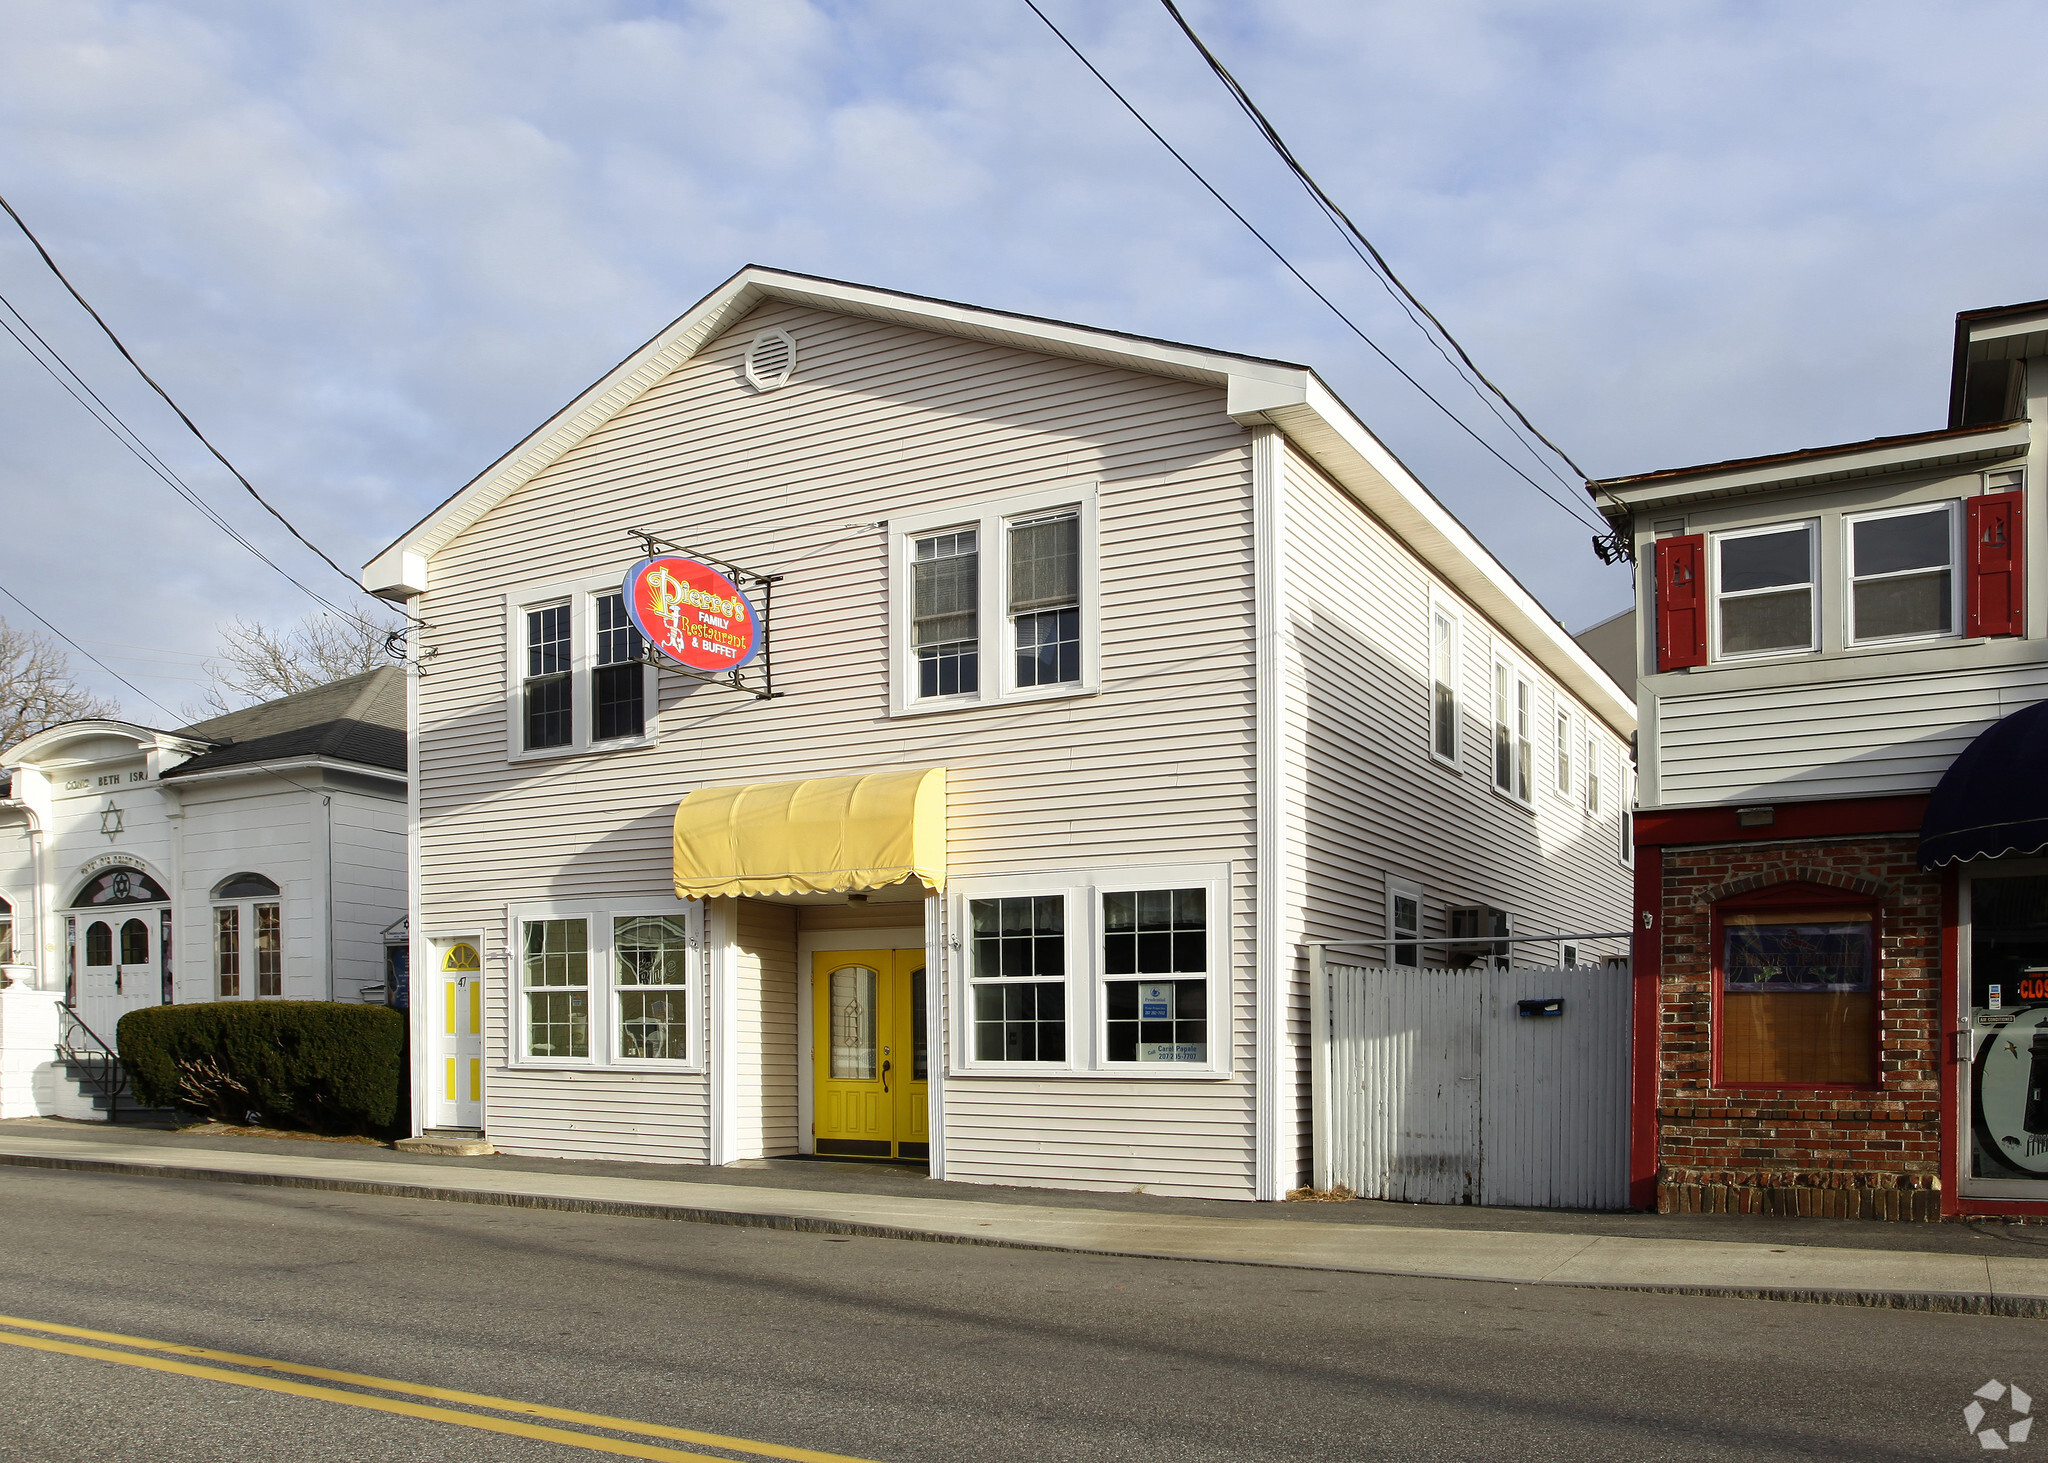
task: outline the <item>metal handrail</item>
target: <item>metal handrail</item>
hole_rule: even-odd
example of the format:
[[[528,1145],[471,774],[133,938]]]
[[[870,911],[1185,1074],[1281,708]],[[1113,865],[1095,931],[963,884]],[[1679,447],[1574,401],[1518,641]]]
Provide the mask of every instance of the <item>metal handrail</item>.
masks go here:
[[[85,1081],[98,1093],[107,1099],[109,1123],[118,1122],[120,1097],[129,1091],[126,1073],[115,1050],[98,1035],[68,1001],[58,1001],[58,1006],[66,1015],[56,1045],[59,1056],[84,1070]],[[74,1028],[90,1039],[94,1048],[80,1047],[72,1040]]]

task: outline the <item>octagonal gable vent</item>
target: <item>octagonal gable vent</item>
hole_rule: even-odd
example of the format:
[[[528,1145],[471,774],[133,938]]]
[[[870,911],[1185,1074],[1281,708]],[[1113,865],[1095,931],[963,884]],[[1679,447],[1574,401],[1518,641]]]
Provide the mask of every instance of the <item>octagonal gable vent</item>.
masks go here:
[[[770,391],[786,383],[793,373],[796,361],[796,342],[788,332],[776,328],[757,335],[748,347],[744,368],[747,381],[758,391]]]

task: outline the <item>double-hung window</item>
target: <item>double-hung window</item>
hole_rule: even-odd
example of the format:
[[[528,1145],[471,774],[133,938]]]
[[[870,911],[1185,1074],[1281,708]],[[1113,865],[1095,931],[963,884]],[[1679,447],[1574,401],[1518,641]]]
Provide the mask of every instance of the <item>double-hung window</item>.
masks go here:
[[[523,746],[527,751],[570,746],[574,741],[572,606],[566,601],[527,609],[525,613],[525,672],[522,684]]]
[[[967,900],[970,946],[969,980],[973,1028],[972,1047],[975,1061],[1066,1063],[1068,1053],[1066,931],[1067,896],[1065,892]]]
[[[1431,725],[1431,749],[1434,756],[1454,764],[1460,756],[1460,700],[1458,692],[1458,622],[1447,609],[1433,605],[1430,623]]]
[[[694,1064],[701,1040],[697,1010],[702,997],[701,913],[697,907],[669,900],[667,909],[622,905],[615,908],[532,907],[515,912],[516,941],[513,976],[519,1030],[515,1061],[521,1064],[642,1069]]]
[[[900,716],[1099,690],[1098,577],[1095,550],[1095,490],[1092,484],[892,520],[892,711]]]
[[[653,678],[645,639],[631,621],[616,579],[606,577],[538,591],[515,599],[510,616],[511,723],[510,754],[513,758],[554,756],[645,744],[654,735]]]
[[[1597,734],[1589,728],[1585,740],[1584,766],[1585,770],[1584,804],[1588,816],[1598,816],[1601,810],[1601,767],[1600,747]]]
[[[1203,866],[1122,870],[1100,874],[1044,875],[959,889],[951,918],[959,919],[958,988],[966,1019],[958,1024],[956,1059],[963,1071],[1121,1072],[1136,1076],[1219,1076],[1229,1069],[1228,870]]]
[[[1933,638],[1954,635],[1959,621],[1958,516],[1953,502],[1852,516],[1846,520],[1849,576],[1849,639],[1854,643]]]
[[[1715,633],[1718,659],[1812,651],[1817,645],[1816,527],[1810,522],[1720,534],[1714,540]]]
[[[913,539],[912,615],[919,699],[979,695],[980,687],[979,587],[980,583],[979,532],[970,527]]]
[[[1569,711],[1561,704],[1554,709],[1554,754],[1553,783],[1556,794],[1561,798],[1570,799],[1573,793],[1572,749],[1573,735]]]
[[[1494,661],[1494,784],[1497,789],[1525,803],[1533,800],[1534,761],[1532,739],[1534,711],[1534,687],[1527,675],[1506,660]]]
[[[1008,560],[1008,603],[1015,660],[1015,685],[1020,688],[1078,683],[1081,677],[1080,524],[1078,511],[1070,509],[1047,515],[1012,519],[1006,524]]]
[[[1420,965],[1420,946],[1415,942],[1421,939],[1422,892],[1419,886],[1405,880],[1389,878],[1387,889],[1387,926],[1391,942],[1387,950],[1388,963],[1397,966],[1415,967]]]

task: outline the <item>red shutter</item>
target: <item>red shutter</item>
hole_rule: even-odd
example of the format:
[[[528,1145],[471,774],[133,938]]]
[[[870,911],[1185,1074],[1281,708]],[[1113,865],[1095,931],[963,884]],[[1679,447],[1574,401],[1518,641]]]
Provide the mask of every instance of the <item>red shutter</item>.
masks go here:
[[[1657,658],[1658,672],[1707,663],[1706,598],[1703,580],[1705,550],[1703,534],[1660,538],[1655,541]]]
[[[2024,594],[2023,491],[2007,491],[1966,499],[1966,580],[1967,634],[1972,637],[2013,636],[2024,634]]]

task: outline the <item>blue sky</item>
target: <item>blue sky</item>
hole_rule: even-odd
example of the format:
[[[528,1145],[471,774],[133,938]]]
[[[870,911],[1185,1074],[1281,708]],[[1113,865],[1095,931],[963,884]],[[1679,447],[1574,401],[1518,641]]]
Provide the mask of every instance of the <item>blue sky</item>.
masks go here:
[[[355,566],[735,268],[750,261],[1310,363],[1572,629],[1625,606],[1630,578],[1591,557],[1586,530],[1476,448],[1297,285],[1157,147],[1017,0],[629,3],[600,0],[0,1],[0,186],[135,350],[245,472],[342,563]],[[1326,185],[1486,368],[1586,469],[1602,476],[1941,425],[1952,314],[2048,294],[2048,95],[2012,58],[2048,50],[2048,8],[2025,3],[1550,3],[1192,0],[1183,6]],[[176,499],[0,337],[0,500],[9,530],[2,582],[174,709],[197,700],[197,663],[231,614],[291,621],[311,604]],[[1478,409],[1286,177],[1153,0],[1040,0],[1108,75],[1387,350],[1474,421]],[[156,448],[267,551],[325,594],[347,588],[276,530],[129,375],[15,236],[0,236],[0,288]],[[84,678],[148,721],[168,718],[81,663]]]

